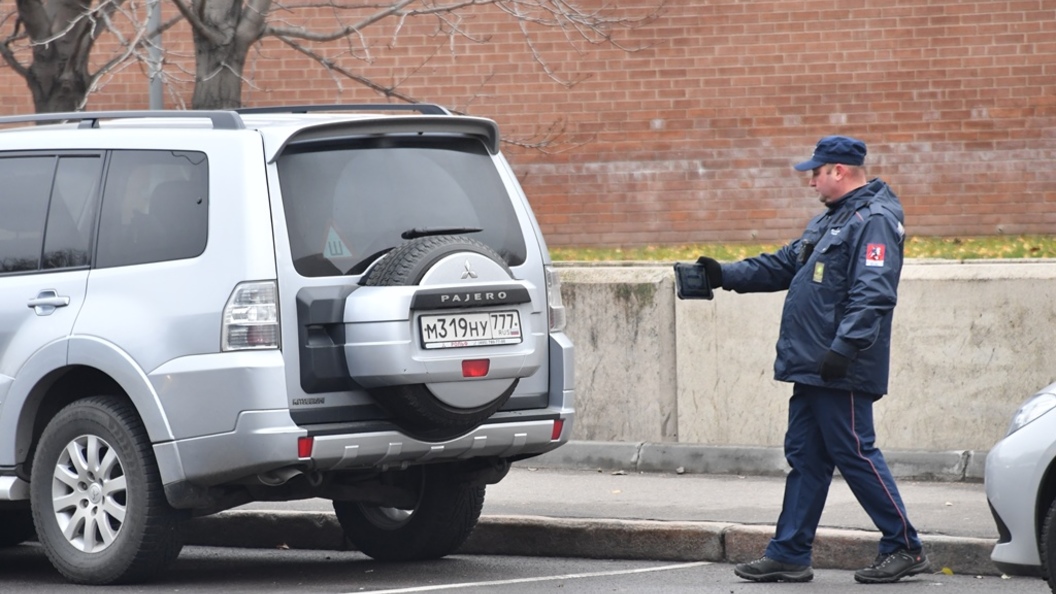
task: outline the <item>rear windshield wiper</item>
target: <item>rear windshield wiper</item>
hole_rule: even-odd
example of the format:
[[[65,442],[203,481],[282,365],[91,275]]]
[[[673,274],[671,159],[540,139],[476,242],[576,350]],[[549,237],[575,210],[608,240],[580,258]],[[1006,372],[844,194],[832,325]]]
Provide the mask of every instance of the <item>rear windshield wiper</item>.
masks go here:
[[[428,227],[424,228],[414,228],[404,231],[400,236],[406,240],[429,236],[457,234],[474,233],[480,232],[484,229],[472,227]]]

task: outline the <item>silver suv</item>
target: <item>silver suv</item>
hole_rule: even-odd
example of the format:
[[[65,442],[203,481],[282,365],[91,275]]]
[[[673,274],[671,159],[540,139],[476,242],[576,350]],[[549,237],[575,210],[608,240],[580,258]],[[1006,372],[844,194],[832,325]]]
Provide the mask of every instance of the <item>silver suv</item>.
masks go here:
[[[499,131],[492,120],[452,115],[438,106],[363,105],[226,111],[85,112],[0,118],[0,432],[0,546],[12,546],[36,535],[53,565],[71,582],[98,584],[138,581],[153,576],[181,551],[180,522],[257,500],[329,498],[351,545],[376,559],[398,561],[441,557],[459,548],[479,519],[486,485],[502,480],[511,462],[552,450],[568,440],[573,420],[573,348],[565,334],[560,289],[542,235],[512,170],[499,151]]]

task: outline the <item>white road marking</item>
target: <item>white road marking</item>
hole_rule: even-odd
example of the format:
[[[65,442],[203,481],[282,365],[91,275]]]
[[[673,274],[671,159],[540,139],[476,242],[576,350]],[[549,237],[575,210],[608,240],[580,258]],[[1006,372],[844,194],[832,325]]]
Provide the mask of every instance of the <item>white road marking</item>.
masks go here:
[[[498,586],[549,581],[565,580],[635,574],[692,568],[711,564],[711,562],[693,562],[680,564],[625,570],[589,573],[580,573],[552,576],[548,576],[479,582],[473,582],[381,590],[365,591],[371,594],[394,594],[428,592],[465,588]],[[357,592],[347,594],[360,594]]]

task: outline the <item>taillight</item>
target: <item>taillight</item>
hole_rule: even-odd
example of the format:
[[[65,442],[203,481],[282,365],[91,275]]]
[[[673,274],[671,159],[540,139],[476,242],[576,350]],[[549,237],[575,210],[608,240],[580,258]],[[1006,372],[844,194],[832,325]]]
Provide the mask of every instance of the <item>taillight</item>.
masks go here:
[[[551,440],[555,441],[559,440],[563,431],[564,419],[555,419],[552,430]]]
[[[278,348],[280,344],[280,336],[278,315],[277,288],[275,281],[263,281],[241,283],[235,287],[223,311],[221,348],[225,351],[263,349]]]
[[[548,265],[544,268],[546,283],[550,332],[560,332],[564,330],[566,323],[566,311],[562,300],[560,279],[556,270],[552,266]]]

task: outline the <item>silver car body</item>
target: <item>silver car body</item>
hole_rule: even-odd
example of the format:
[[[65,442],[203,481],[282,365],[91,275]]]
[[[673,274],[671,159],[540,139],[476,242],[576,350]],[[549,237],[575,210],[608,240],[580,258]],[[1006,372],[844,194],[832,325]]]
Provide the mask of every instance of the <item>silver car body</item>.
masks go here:
[[[208,161],[208,241],[198,256],[154,263],[0,276],[0,412],[0,500],[26,499],[25,467],[50,409],[47,396],[62,374],[72,373],[128,396],[147,430],[170,505],[179,508],[217,509],[207,495],[211,487],[242,483],[280,485],[292,474],[354,469],[386,469],[439,461],[484,458],[511,460],[547,452],[568,441],[574,417],[572,345],[563,332],[550,330],[546,274],[550,262],[542,235],[511,168],[498,150],[497,130],[490,120],[453,116],[400,116],[349,114],[243,114],[243,128],[219,130],[200,120],[120,119],[90,129],[50,126],[0,131],[0,154],[90,154],[106,160],[109,151],[158,150],[204,154]],[[359,287],[363,274],[306,277],[294,265],[284,203],[301,197],[285,195],[277,161],[291,143],[338,141],[342,138],[416,135],[465,138],[487,145],[493,170],[505,188],[508,200],[526,247],[523,261],[509,265],[510,275],[482,255],[457,256],[414,286]],[[519,288],[529,297],[516,305],[525,338],[517,345],[425,350],[417,339],[419,318],[426,313],[409,308],[416,294],[426,290],[473,291],[479,286]],[[371,387],[412,383],[432,385],[438,397],[462,406],[486,401],[497,387],[517,384],[503,408],[464,433],[437,439],[414,437],[384,419],[356,422],[355,411],[371,407]],[[337,323],[347,335],[344,358],[355,384],[345,389],[304,389],[302,310],[317,304],[345,303]],[[281,347],[226,351],[222,350],[222,312],[239,283],[268,281],[277,285]],[[463,380],[460,361],[477,356],[491,358],[491,371],[486,379]],[[473,278],[438,272],[443,266],[473,272]],[[311,452],[299,451],[299,440],[312,435]],[[342,411],[340,420],[327,424],[331,411]]]

